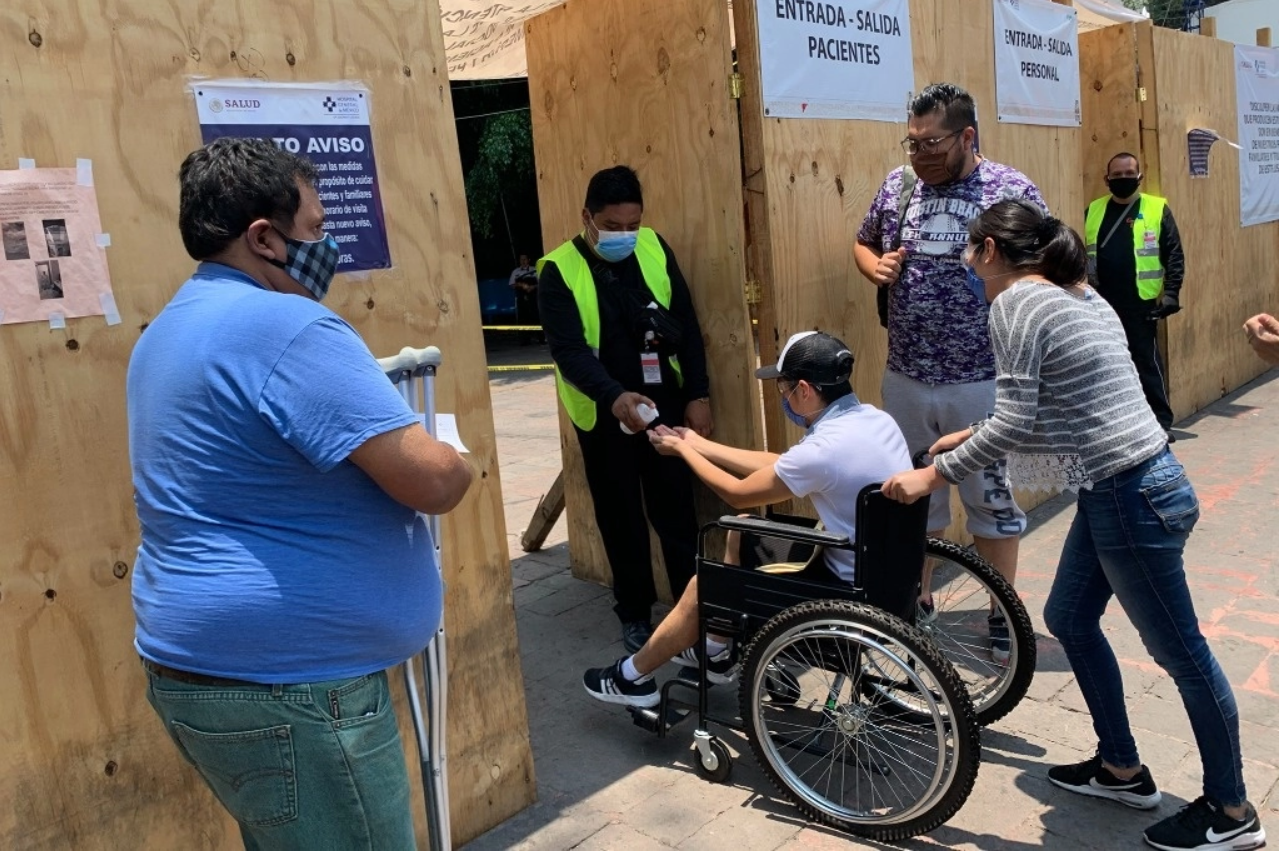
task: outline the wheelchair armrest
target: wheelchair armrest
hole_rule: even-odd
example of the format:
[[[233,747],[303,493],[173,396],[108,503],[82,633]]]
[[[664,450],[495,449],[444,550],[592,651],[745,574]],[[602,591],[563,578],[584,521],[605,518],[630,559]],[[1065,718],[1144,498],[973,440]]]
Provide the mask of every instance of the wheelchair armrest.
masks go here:
[[[741,517],[727,515],[720,518],[715,525],[728,530],[747,532],[766,537],[771,537],[835,549],[851,549],[851,542],[847,535],[776,522],[755,517]]]

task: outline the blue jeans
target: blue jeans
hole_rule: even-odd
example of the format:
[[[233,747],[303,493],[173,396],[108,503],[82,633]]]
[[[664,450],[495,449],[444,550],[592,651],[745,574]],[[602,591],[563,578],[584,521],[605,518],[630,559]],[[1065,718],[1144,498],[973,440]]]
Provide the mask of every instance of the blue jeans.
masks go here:
[[[1203,766],[1205,794],[1227,807],[1242,804],[1246,798],[1240,752],[1238,714],[1233,692],[1201,632],[1185,576],[1183,557],[1184,545],[1199,516],[1199,503],[1184,470],[1167,449],[1158,455],[1081,492],[1045,611],[1046,626],[1063,646],[1091,714],[1102,760],[1120,769],[1141,765],[1126,711],[1120,670],[1114,653],[1099,624],[1110,598],[1115,595],[1154,660],[1174,679],[1189,717]]]
[[[292,685],[193,685],[148,672],[148,699],[183,757],[195,767],[220,802],[238,822],[246,851],[410,851],[415,848],[408,776],[385,671],[349,680]]]

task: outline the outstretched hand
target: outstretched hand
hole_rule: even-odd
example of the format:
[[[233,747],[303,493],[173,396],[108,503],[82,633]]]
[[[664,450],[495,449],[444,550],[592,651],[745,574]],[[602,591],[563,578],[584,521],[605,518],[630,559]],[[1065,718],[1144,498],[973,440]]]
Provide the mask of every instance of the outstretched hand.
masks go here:
[[[963,430],[945,435],[932,445],[927,453],[935,458],[940,455],[954,450],[961,445],[972,436],[972,428],[964,429]]]
[[[682,427],[673,429],[663,424],[650,429],[647,433],[650,442],[660,455],[679,456],[682,447],[690,446],[692,440],[698,439],[695,431]]]
[[[1279,320],[1268,314],[1263,313],[1249,319],[1244,326],[1244,330],[1249,343],[1260,358],[1272,364],[1279,364]]]

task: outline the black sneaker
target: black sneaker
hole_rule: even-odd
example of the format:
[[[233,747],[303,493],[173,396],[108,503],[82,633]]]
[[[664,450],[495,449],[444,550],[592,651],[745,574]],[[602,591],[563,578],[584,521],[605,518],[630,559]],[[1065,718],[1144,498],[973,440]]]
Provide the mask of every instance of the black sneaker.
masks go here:
[[[625,649],[631,654],[637,653],[652,636],[653,629],[649,621],[630,621],[622,623],[622,636]]]
[[[735,681],[738,668],[731,646],[707,659],[707,679],[709,683],[716,685],[727,685]],[[691,669],[695,682],[699,669],[699,657],[702,651],[701,647],[694,645],[673,658],[671,662],[679,664]]]
[[[1161,797],[1148,769],[1143,765],[1138,774],[1129,780],[1121,780],[1105,768],[1098,754],[1088,760],[1075,764],[1055,766],[1048,770],[1048,778],[1054,785],[1080,794],[1113,800],[1138,809],[1151,809],[1159,804]]]
[[[1215,803],[1206,797],[1201,797],[1176,814],[1157,823],[1144,832],[1145,841],[1151,846],[1168,851],[1247,851],[1266,845],[1266,835],[1254,807],[1247,803],[1243,820],[1236,820],[1230,817]]]
[[[927,601],[917,600],[916,626],[927,626],[935,622],[937,615],[934,602],[931,600]]]
[[[1011,650],[1011,645],[1009,629],[1005,617],[1001,612],[988,616],[988,624],[991,658],[997,665],[1006,665],[1009,661]]]
[[[587,692],[596,699],[605,702],[645,708],[657,707],[660,699],[655,680],[651,674],[635,682],[628,681],[622,673],[623,658],[607,668],[598,668],[588,669],[583,676],[583,684]]]

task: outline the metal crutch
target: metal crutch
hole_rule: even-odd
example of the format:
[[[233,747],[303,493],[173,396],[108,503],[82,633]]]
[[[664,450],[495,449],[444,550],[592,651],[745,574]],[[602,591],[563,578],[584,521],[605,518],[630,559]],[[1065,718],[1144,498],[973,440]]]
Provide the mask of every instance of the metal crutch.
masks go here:
[[[411,706],[422,774],[431,851],[451,851],[450,814],[445,745],[447,701],[447,650],[444,624],[442,619],[437,633],[422,653],[408,659],[403,666],[406,689]],[[436,432],[434,379],[442,360],[440,350],[433,346],[420,349],[404,348],[398,355],[377,361],[412,409],[423,413],[426,430],[434,436]],[[442,591],[444,586],[441,558],[439,516],[423,515],[427,523],[434,549],[435,567],[440,570]],[[423,667],[428,714],[424,721],[415,668],[419,658]]]

